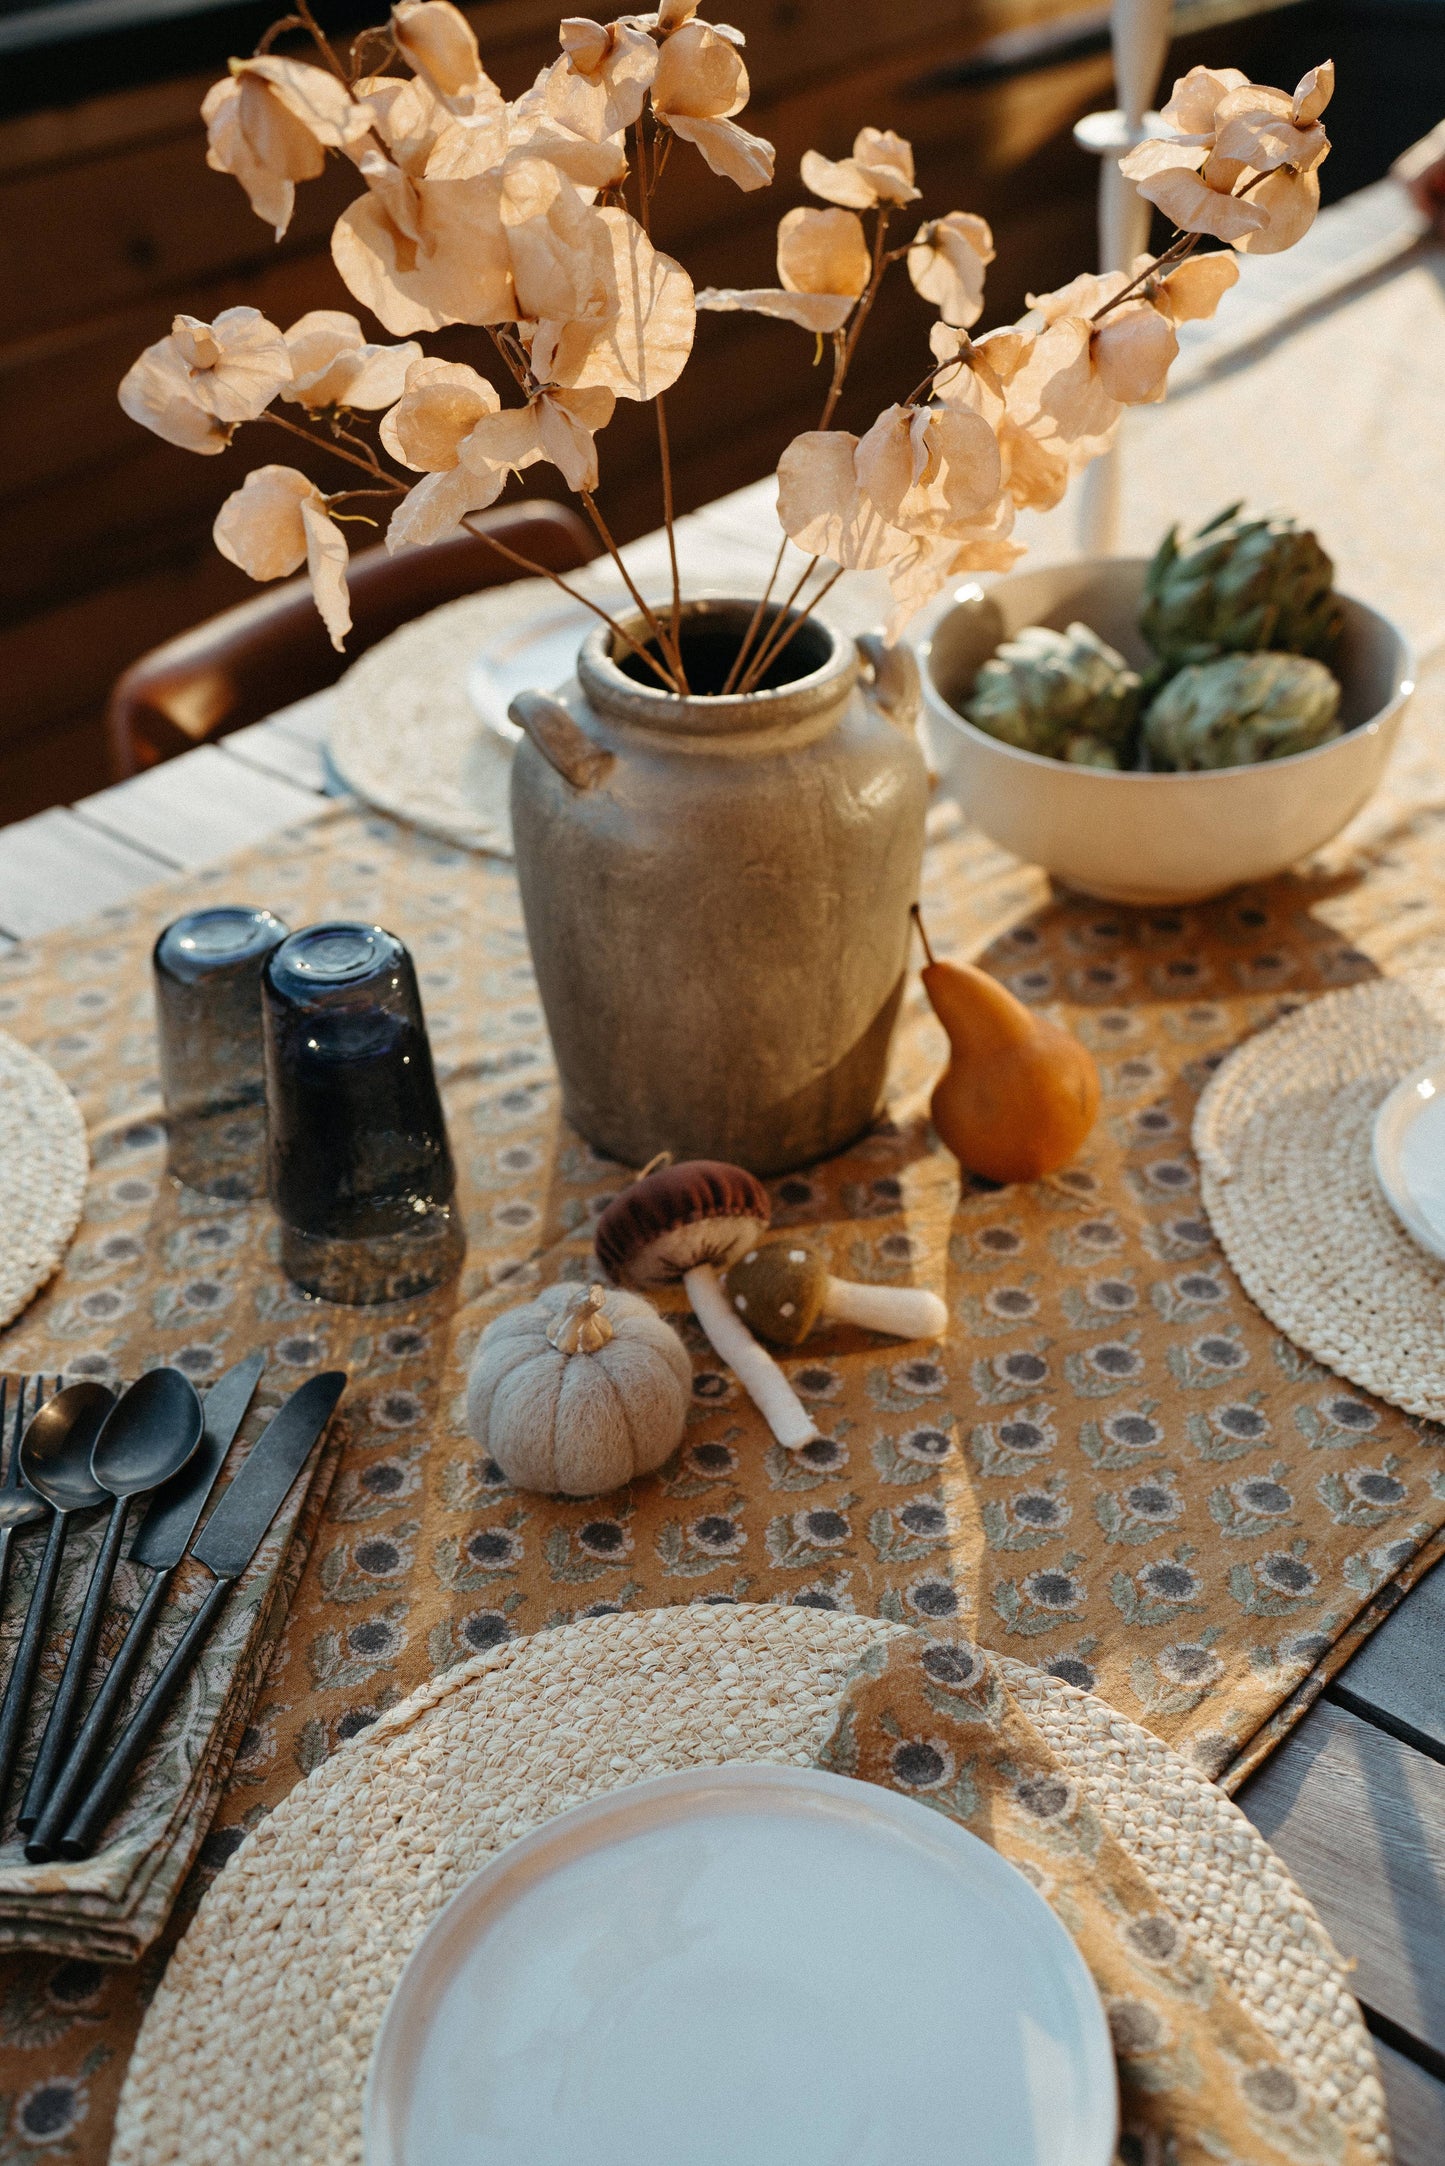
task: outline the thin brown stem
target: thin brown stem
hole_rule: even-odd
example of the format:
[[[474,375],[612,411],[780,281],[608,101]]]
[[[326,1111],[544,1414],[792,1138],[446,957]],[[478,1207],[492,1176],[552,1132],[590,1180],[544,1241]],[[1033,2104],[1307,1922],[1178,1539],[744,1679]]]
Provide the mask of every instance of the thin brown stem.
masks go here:
[[[738,675],[745,663],[780,572],[790,537],[784,534],[775,557],[766,586],[758,602],[722,689],[724,696],[732,692]]]
[[[406,485],[399,483],[382,468],[373,455],[364,457],[345,449],[332,438],[323,437],[268,409],[258,418],[281,428],[298,437],[304,442],[343,460],[367,473],[379,481],[394,485],[398,491],[404,491]]]
[[[819,424],[819,430],[828,430],[837,406],[858,341],[875,301],[889,262],[885,245],[890,213],[888,206],[880,204],[877,214],[870,279],[854,311],[840,349],[835,352],[834,375]]]
[[[505,559],[531,575],[544,577],[606,624],[657,676],[667,690],[675,692],[678,688],[669,679],[657,659],[603,608],[571,585],[556,572],[512,549],[493,534],[472,524],[473,515],[464,515],[461,522],[472,534]]]
[[[936,960],[925,929],[919,905],[915,902],[911,907],[911,915],[915,923],[924,952],[927,964],[930,968],[934,966]]]
[[[1152,261],[1145,270],[1137,274],[1109,301],[1101,306],[1088,320],[1096,324],[1134,295],[1136,291],[1161,272],[1177,266],[1198,246],[1200,236],[1180,234],[1162,255]]]
[[[488,335],[507,369],[526,396],[530,397],[529,372],[521,364],[501,335],[497,327],[487,326]]]
[[[317,22],[307,0],[297,0],[296,15],[312,37],[326,64],[349,91],[351,81]]]
[[[880,205],[874,237],[872,266],[869,281],[854,311],[847,332],[834,333],[834,370],[817,429],[822,432],[829,428],[842,393],[859,335],[876,299],[883,276],[899,251],[889,252],[885,247],[889,210]],[[733,691],[740,672],[747,666],[749,675],[742,678],[742,689],[748,689],[752,670],[749,659],[782,565],[788,538],[785,534],[763,594],[757,606],[723,690]]]
[[[664,522],[669,555],[671,579],[671,632],[673,651],[680,664],[680,626],[681,604],[679,569],[675,535],[673,476],[663,394],[659,391],[654,398],[663,488]]]
[[[599,536],[617,568],[635,604],[649,626],[676,680],[672,688],[684,692],[687,688],[680,657],[670,642],[666,630],[636,585],[592,493],[584,488],[578,491]]]
[[[741,688],[745,692],[754,689],[759,680],[778,660],[789,644],[842,575],[843,567],[836,567],[803,609],[778,639],[757,658]]]
[[[808,562],[785,600],[777,606],[765,633],[761,637],[756,653],[742,677],[739,688],[743,692],[752,689],[758,678],[769,666],[780,629],[797,600],[802,588],[820,560],[814,555]]]
[[[393,482],[386,486],[369,489],[352,489],[334,493],[328,496],[326,500],[329,507],[354,500],[393,496],[406,493],[405,485],[399,482]]]

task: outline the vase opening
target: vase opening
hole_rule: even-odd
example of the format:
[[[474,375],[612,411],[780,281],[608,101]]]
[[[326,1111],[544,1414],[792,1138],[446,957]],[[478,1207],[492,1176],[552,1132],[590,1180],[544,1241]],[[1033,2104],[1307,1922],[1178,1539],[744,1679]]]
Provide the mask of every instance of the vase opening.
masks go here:
[[[739,603],[701,608],[685,605],[680,635],[682,657],[691,696],[703,698],[721,696],[751,621],[754,605]],[[793,622],[799,626],[750,691],[774,691],[813,675],[833,657],[836,643],[834,634],[823,624],[809,618],[798,623],[800,612],[773,606],[766,612],[752,651],[758,652],[760,642]],[[613,640],[611,658],[621,673],[638,683],[658,690],[657,673],[621,640]],[[660,654],[656,639],[644,643],[649,654]]]

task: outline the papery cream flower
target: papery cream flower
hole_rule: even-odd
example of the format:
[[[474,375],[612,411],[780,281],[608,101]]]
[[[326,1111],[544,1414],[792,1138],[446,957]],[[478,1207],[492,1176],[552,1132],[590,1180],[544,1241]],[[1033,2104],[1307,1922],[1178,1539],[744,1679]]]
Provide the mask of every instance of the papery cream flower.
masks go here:
[[[1038,346],[1037,336],[1014,327],[1001,328],[975,342],[956,328],[940,322],[930,332],[930,347],[941,363],[954,363],[935,378],[935,395],[947,404],[962,406],[982,415],[996,434],[1000,452],[1003,488],[1018,509],[1050,510],[1062,501],[1074,470],[1068,446],[1053,417],[1043,414],[1039,402],[1041,380],[1028,370]]]
[[[241,182],[256,213],[273,226],[278,241],[288,229],[294,207],[295,183],[321,174],[327,149],[347,149],[366,135],[370,119],[339,80],[322,68],[272,55],[231,63],[232,74],[210,88],[200,110],[208,130],[207,164],[214,170],[230,173]]]
[[[995,433],[980,414],[945,406],[910,408],[895,405],[882,413],[859,442],[854,462],[859,483],[888,523],[910,534],[945,535],[977,517],[996,501],[1002,486],[1002,458]]]
[[[679,136],[695,145],[710,168],[747,192],[771,184],[774,170],[773,145],[745,131],[731,117],[747,103],[749,92],[748,72],[734,43],[716,27],[688,19],[669,36],[662,47],[650,94],[654,114]]]
[[[223,311],[211,325],[186,315],[176,315],[170,335],[146,349],[123,378],[117,395],[124,412],[172,444],[209,455],[225,449],[234,425],[257,418],[291,381],[291,360],[281,332],[254,308],[238,307]]]
[[[948,408],[894,408],[883,413],[861,440],[846,431],[810,431],[790,443],[779,465],[778,516],[784,530],[800,548],[851,569],[883,568],[910,553],[913,541],[921,534],[942,538],[991,509],[1001,491],[1002,467],[998,442],[984,418],[973,412]]]
[[[553,117],[582,136],[597,142],[618,136],[638,119],[658,67],[659,48],[643,29],[623,20],[602,25],[586,18],[566,18],[558,30],[564,58],[547,72],[547,106]]]
[[[914,185],[914,162],[911,144],[894,133],[865,126],[855,138],[852,155],[843,161],[830,161],[810,149],[801,160],[801,178],[810,192],[831,203],[857,210],[901,204],[918,199],[920,192]]]
[[[344,535],[328,514],[326,497],[307,477],[291,467],[269,465],[251,472],[242,487],[226,500],[214,524],[213,537],[220,553],[258,582],[289,576],[306,563],[316,604],[335,647],[340,652],[351,623],[347,578],[348,552]]]
[[[398,0],[391,13],[391,30],[402,55],[441,102],[456,114],[500,109],[504,101],[482,67],[475,33],[463,13],[448,0]]]
[[[387,532],[388,550],[440,540],[456,530],[468,514],[487,508],[500,496],[513,474],[543,460],[556,464],[570,488],[594,490],[599,479],[594,433],[611,418],[615,402],[609,390],[581,390],[538,393],[525,407],[485,410],[453,442],[447,465],[415,486],[394,514]],[[411,417],[391,431],[395,439],[432,458],[446,455],[448,435],[464,418],[469,388],[457,382],[445,388],[437,378],[418,382],[402,405],[413,405]],[[456,395],[451,412],[426,411],[426,393],[447,388]]]
[[[371,130],[396,165],[413,178],[422,178],[438,138],[455,124],[456,117],[421,77],[377,76],[363,78],[354,85],[354,96],[367,113]],[[506,138],[504,120],[495,133],[493,162],[503,154]]]
[[[314,310],[297,320],[284,334],[292,371],[291,383],[282,389],[285,400],[314,410],[332,406],[374,410],[392,406],[402,395],[410,366],[421,359],[421,348],[412,342],[393,346],[366,343],[357,318],[343,311]]]
[[[1247,253],[1274,253],[1294,244],[1311,225],[1319,202],[1318,167],[1330,145],[1319,118],[1333,93],[1334,67],[1328,61],[1302,78],[1293,94],[1252,84],[1237,71],[1197,68],[1178,81],[1161,117],[1177,131],[1171,138],[1145,140],[1120,160],[1121,171],[1182,231],[1212,234]]]
[[[938,308],[944,323],[967,329],[982,313],[985,269],[995,258],[992,232],[985,220],[973,214],[955,212],[921,227],[908,251],[907,265],[911,282],[922,297]]]
[[[748,311],[788,320],[818,334],[840,330],[869,281],[871,260],[863,227],[856,213],[840,209],[798,208],[786,214],[779,226],[777,255],[780,289],[706,289],[697,295],[697,307],[715,312]]]
[[[1069,321],[1080,323],[1089,336],[1089,362],[1105,399],[1123,405],[1158,402],[1164,397],[1169,369],[1178,353],[1178,341],[1171,321],[1140,292],[1112,308],[1096,323],[1095,316],[1127,288],[1148,259],[1140,259],[1132,271],[1080,275],[1065,287],[1041,296],[1027,295],[1030,312],[1044,327]]]
[[[558,318],[521,326],[522,336],[529,342],[532,371],[540,383],[571,389],[606,389],[625,400],[648,401],[675,383],[691,352],[695,328],[695,303],[692,282],[680,264],[655,248],[640,226],[625,210],[611,206],[592,213],[606,231],[611,252],[605,312],[595,322]]]
[[[500,219],[500,180],[490,171],[468,178],[414,179],[374,149],[358,161],[368,191],[342,213],[332,233],[332,257],[347,289],[395,335],[440,328],[449,323],[493,324],[512,320],[516,312],[510,257]]]
[[[1154,305],[1174,324],[1212,318],[1224,293],[1239,281],[1239,269],[1234,254],[1221,250],[1190,257],[1173,270],[1152,283],[1150,296]]]
[[[390,455],[403,465],[420,472],[442,472],[457,466],[460,444],[482,418],[500,411],[500,400],[494,386],[469,365],[427,357],[416,360],[408,371],[402,396],[380,422],[381,441]]]
[[[564,320],[570,323],[599,324],[615,313],[615,293],[612,284],[612,241],[605,215],[594,208],[553,164],[542,158],[509,158],[501,169],[498,212],[511,264],[518,317],[529,321]]]

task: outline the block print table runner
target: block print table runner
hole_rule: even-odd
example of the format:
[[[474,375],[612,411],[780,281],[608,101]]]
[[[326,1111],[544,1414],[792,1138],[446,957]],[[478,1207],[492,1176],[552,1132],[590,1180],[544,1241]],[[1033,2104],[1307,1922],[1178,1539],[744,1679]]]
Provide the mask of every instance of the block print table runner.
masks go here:
[[[773,1185],[778,1224],[809,1231],[837,1272],[936,1285],[955,1319],[943,1346],[902,1346],[831,1328],[787,1363],[825,1435],[800,1458],[782,1456],[692,1328],[696,1398],[683,1450],[661,1475],[591,1504],[517,1495],[478,1454],[459,1423],[465,1360],[487,1318],[548,1279],[587,1271],[591,1222],[619,1175],[564,1128],[510,869],[349,809],[222,867],[18,951],[0,965],[0,1023],[55,1063],[83,1104],[96,1163],[84,1221],[61,1274],[0,1342],[5,1367],[113,1377],[165,1358],[204,1382],[252,1345],[265,1345],[276,1387],[330,1362],[351,1368],[346,1455],[191,1890],[193,1894],[295,1780],[419,1683],[476,1650],[602,1608],[745,1599],[855,1608],[966,1634],[1085,1683],[1233,1786],[1270,1749],[1368,1628],[1445,1546],[1445,1436],[1342,1384],[1277,1336],[1233,1282],[1200,1211],[1187,1133],[1197,1090],[1229,1047],[1295,1002],[1373,973],[1445,961],[1445,901],[1434,835],[1445,812],[1445,769],[1436,756],[1445,671],[1423,683],[1387,793],[1308,871],[1198,909],[1133,914],[1061,895],[944,813],[935,816],[924,903],[941,953],[982,955],[1027,1001],[1055,1004],[1098,1054],[1107,1093],[1099,1125],[1078,1165],[1036,1187],[995,1192],[965,1181],[928,1131],[925,1102],[945,1049],[916,985],[909,990],[885,1124],[842,1158]],[[383,921],[413,946],[443,1082],[471,1248],[460,1283],[422,1302],[377,1312],[315,1306],[287,1291],[267,1209],[210,1204],[165,1180],[147,963],[156,929],[184,907],[219,900],[267,903],[295,925],[333,914]],[[25,2157],[103,2158],[118,2079],[163,1942],[137,1970],[12,1958],[0,1963],[0,2074],[6,2143]]]

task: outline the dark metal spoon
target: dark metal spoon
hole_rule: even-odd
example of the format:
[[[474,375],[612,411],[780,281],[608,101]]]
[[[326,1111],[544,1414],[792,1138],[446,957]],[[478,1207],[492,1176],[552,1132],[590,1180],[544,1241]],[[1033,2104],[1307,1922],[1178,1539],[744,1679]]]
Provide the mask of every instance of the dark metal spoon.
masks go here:
[[[203,1427],[202,1405],[190,1380],[175,1368],[156,1368],[139,1377],[113,1406],[94,1444],[90,1462],[92,1480],[115,1500],[25,1793],[18,1821],[20,1832],[28,1836],[38,1820],[65,1753],[92,1658],[122,1541],[132,1498],[160,1486],[188,1462],[200,1440]]]
[[[19,1446],[22,1478],[53,1510],[47,1541],[0,1711],[0,1808],[9,1788],[41,1655],[46,1623],[61,1562],[69,1516],[106,1500],[106,1493],[90,1476],[90,1454],[100,1429],[114,1402],[114,1394],[99,1384],[84,1381],[59,1391],[32,1419]]]

